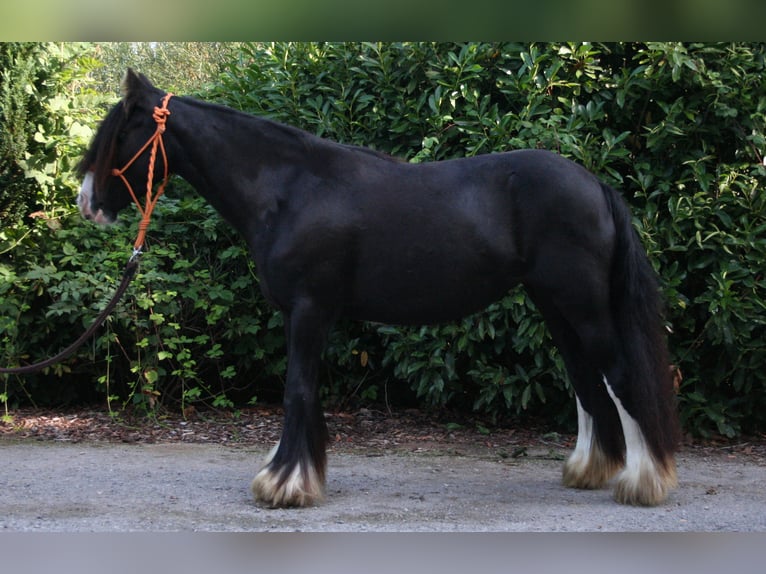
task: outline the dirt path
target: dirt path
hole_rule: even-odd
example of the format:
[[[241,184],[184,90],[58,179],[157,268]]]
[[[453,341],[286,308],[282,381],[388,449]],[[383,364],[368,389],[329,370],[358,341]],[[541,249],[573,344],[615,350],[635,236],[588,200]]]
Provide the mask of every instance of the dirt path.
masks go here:
[[[3,468],[0,478],[0,531],[570,531],[766,531],[766,466],[760,461],[741,460],[726,454],[683,452],[679,458],[680,487],[663,506],[651,509],[626,507],[612,502],[610,490],[576,491],[560,486],[560,461],[550,449],[530,448],[519,458],[500,456],[492,450],[461,454],[436,450],[396,449],[389,453],[374,451],[372,455],[336,448],[331,451],[327,502],[310,509],[276,510],[256,506],[249,497],[249,483],[267,447],[172,443],[160,444],[69,443],[4,437],[0,440]]]

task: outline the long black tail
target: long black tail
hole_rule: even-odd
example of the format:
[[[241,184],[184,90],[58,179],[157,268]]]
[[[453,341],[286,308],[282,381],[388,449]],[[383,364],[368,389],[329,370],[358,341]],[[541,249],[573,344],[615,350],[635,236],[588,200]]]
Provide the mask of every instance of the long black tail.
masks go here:
[[[628,412],[636,419],[657,462],[664,465],[671,463],[680,440],[680,428],[678,420],[663,319],[663,305],[659,290],[658,278],[651,265],[638,235],[632,225],[630,212],[622,197],[612,187],[602,184],[604,194],[612,213],[617,233],[615,256],[612,270],[611,303],[617,323],[617,330],[621,335],[621,355],[625,364],[626,385],[620,398]]]

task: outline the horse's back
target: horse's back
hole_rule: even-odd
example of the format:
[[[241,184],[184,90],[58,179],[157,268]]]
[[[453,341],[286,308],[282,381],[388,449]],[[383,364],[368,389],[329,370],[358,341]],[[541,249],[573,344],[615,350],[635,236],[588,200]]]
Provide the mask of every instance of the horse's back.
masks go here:
[[[421,164],[408,164],[344,148],[321,167],[323,178],[309,172],[296,180],[285,194],[289,201],[259,266],[270,296],[281,306],[289,306],[296,297],[308,296],[352,318],[391,323],[421,324],[453,320],[482,309],[505,294],[511,287],[541,273],[554,259],[563,261],[569,269],[578,257],[609,258],[610,217],[598,180],[578,165],[554,153],[538,150],[524,150]],[[585,262],[580,268],[604,266],[602,260]]]
[[[346,266],[348,283],[344,304],[350,315],[358,318],[398,323],[426,323],[455,319],[488,306],[525,278],[541,263],[537,254],[554,249],[566,257],[571,251],[569,242],[585,242],[596,248],[609,237],[595,237],[608,214],[597,179],[579,166],[555,154],[538,150],[519,151],[417,165],[388,165],[388,174],[376,176],[374,185],[357,193],[357,208],[348,208],[348,251],[354,259]]]

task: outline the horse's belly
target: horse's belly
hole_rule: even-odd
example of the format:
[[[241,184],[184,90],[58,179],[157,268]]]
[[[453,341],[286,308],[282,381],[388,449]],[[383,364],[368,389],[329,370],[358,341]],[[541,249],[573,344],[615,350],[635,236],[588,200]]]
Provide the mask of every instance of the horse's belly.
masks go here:
[[[347,303],[347,314],[356,319],[399,324],[425,324],[452,321],[483,309],[506,294],[517,282],[507,267],[481,265],[469,266],[448,262],[441,265],[421,260],[420,264],[410,265],[394,264],[357,277],[351,298]]]

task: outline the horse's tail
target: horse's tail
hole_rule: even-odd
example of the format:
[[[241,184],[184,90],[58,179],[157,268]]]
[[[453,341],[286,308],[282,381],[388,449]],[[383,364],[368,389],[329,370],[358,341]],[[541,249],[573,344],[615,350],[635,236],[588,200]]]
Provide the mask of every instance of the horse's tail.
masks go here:
[[[632,225],[630,212],[623,198],[612,187],[602,184],[602,188],[613,217],[616,233],[616,246],[611,279],[611,303],[620,336],[621,354],[627,383],[622,396],[625,407],[638,424],[657,463],[665,467],[674,464],[673,454],[678,448],[680,434],[663,319],[663,303],[660,295],[658,278],[652,267],[637,233]]]

